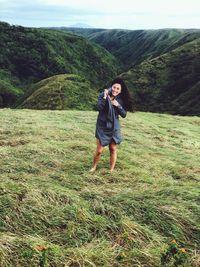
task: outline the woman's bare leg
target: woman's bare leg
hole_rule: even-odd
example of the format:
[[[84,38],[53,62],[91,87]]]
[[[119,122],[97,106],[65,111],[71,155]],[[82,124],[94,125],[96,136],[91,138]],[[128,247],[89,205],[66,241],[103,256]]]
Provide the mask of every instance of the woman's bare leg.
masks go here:
[[[110,171],[112,172],[114,169],[116,163],[117,157],[117,146],[115,142],[113,142],[109,144],[110,156]]]
[[[96,143],[97,145],[95,153],[93,159],[93,165],[90,171],[91,172],[95,171],[99,160],[103,151],[103,146],[101,144],[99,139],[96,139]]]

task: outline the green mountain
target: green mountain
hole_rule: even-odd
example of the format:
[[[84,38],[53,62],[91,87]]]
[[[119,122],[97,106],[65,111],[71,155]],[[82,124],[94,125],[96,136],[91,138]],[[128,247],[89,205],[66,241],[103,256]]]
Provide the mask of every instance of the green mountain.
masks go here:
[[[92,174],[88,172],[92,163],[92,159],[96,146],[94,134],[97,113],[93,111],[56,110],[0,109],[0,171],[1,175],[0,194],[0,267],[67,267],[90,266],[101,267],[170,267],[174,266],[183,267],[198,267],[200,260],[200,204],[200,159],[199,155],[200,147],[200,138],[199,134],[200,118],[196,117],[185,117],[143,112],[129,113],[127,117],[121,120],[122,132],[124,140],[118,148],[118,157],[115,171],[110,175],[109,170],[109,149],[105,149],[96,172]]]
[[[172,100],[172,105],[171,110],[173,110],[173,113],[177,113],[178,110],[178,113],[183,115],[187,114],[200,115],[200,109],[199,105],[200,101],[200,81],[190,88],[185,92],[181,94],[173,101]]]
[[[49,97],[53,91],[53,87],[57,88],[64,87],[67,80],[55,78],[48,80],[49,95],[44,94],[44,88],[36,89],[38,85],[31,85],[48,78],[60,74],[72,74],[84,80],[84,84],[88,83],[89,92],[89,101],[83,109],[93,107],[94,99],[90,97],[93,88],[95,97],[97,91],[105,86],[118,74],[124,77],[133,93],[138,110],[162,112],[169,112],[174,114],[191,115],[200,115],[198,104],[199,98],[199,48],[200,30],[184,29],[144,30],[133,31],[125,30],[86,29],[80,28],[60,28],[42,29],[26,28],[18,26],[11,26],[6,23],[0,23],[0,45],[1,49],[0,64],[0,107],[11,106],[16,107],[22,105],[32,108],[44,108],[43,104],[54,109],[60,109],[58,97],[55,93],[55,100],[50,102]],[[77,106],[77,96],[81,96],[79,88],[75,86],[77,91],[72,108]],[[66,109],[70,107],[66,104],[62,104]],[[30,97],[26,102],[25,97]]]
[[[13,106],[16,102],[24,93],[21,87],[20,81],[10,73],[9,72],[2,69],[0,69],[0,107]]]
[[[119,65],[117,61],[108,51],[96,44],[92,43],[86,39],[73,33],[47,30],[47,29],[26,28],[19,26],[11,26],[6,23],[0,23],[0,49],[1,53],[0,58],[0,102],[1,106],[7,106],[8,100],[7,91],[12,95],[14,99],[22,92],[27,90],[28,86],[33,83],[57,74],[73,74],[80,75],[92,83],[96,88],[101,87],[109,80],[116,76],[116,74],[119,70]],[[21,87],[21,91],[17,89]]]
[[[93,109],[96,103],[96,98],[97,100],[98,93],[95,87],[91,87],[90,83],[83,78],[77,75],[67,74],[63,74],[61,75],[57,75],[43,80],[33,85],[28,92],[30,94],[25,96],[25,100],[16,108],[46,109],[59,110],[68,109],[89,110]]]
[[[101,29],[93,29],[71,28],[66,28],[63,27],[59,28],[55,28],[64,31],[70,31],[78,33],[83,36],[94,42],[99,44],[105,48],[117,58],[118,58],[123,65],[125,70],[138,64],[147,59],[151,59],[156,57],[164,53],[171,51],[176,48],[186,43],[196,39],[200,37],[200,30],[192,29],[171,29],[149,30],[121,30],[115,29],[111,30]]]
[[[191,115],[200,115],[200,107],[199,103],[200,99],[200,38],[188,43],[187,43],[172,51],[151,60],[147,60],[138,65],[121,75],[126,80],[129,87],[134,93],[135,99],[139,110],[162,112],[169,112],[174,114]]]
[[[146,111],[168,112],[176,114],[181,114],[200,115],[199,100],[199,93],[200,69],[199,65],[200,59],[199,42],[200,34],[200,30],[184,29],[140,30],[142,31],[118,30],[90,29],[61,29],[59,30],[70,30],[76,32],[101,45],[107,49],[121,61],[127,71],[121,75],[127,82],[129,86],[134,93],[135,101],[138,109]]]

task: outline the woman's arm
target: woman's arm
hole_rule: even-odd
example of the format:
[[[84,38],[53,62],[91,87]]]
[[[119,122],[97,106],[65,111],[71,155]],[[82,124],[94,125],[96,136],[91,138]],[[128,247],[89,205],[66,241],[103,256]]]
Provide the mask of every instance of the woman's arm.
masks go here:
[[[106,102],[106,98],[104,98],[104,93],[101,93],[98,98],[98,99],[96,107],[98,111],[102,111],[104,109]]]
[[[115,106],[116,107],[119,114],[122,118],[125,118],[127,113],[125,109],[123,107],[118,101],[114,99],[114,100],[111,101],[113,106]]]
[[[121,117],[124,118],[126,117],[127,113],[125,109],[119,104],[117,107],[118,112]]]
[[[99,95],[97,105],[97,109],[98,111],[102,111],[104,109],[107,97],[108,97],[108,89],[104,89],[104,92],[103,92]]]

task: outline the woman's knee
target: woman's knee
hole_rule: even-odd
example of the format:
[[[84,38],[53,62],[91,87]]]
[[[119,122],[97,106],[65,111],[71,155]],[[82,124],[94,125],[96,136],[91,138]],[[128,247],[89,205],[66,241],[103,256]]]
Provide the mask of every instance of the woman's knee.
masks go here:
[[[96,153],[97,155],[101,155],[103,151],[103,146],[97,146]]]
[[[101,144],[99,139],[95,140],[97,141],[96,154],[97,155],[101,155],[103,151],[103,146]]]
[[[102,153],[104,151],[101,149],[97,149],[96,153],[99,157]]]
[[[117,150],[117,145],[115,143],[111,143],[109,146],[110,153],[115,153]]]

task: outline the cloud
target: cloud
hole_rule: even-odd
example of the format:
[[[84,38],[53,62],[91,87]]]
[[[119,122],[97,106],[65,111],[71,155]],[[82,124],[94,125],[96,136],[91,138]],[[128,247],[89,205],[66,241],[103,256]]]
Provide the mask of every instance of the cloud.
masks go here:
[[[77,8],[69,6],[53,5],[49,5],[43,1],[35,1],[31,3],[23,0],[15,1],[6,1],[0,0],[1,7],[0,14],[0,20],[6,21],[13,24],[17,24],[27,26],[52,26],[50,25],[60,26],[65,24],[72,23],[77,19],[83,18],[85,16],[96,15],[101,15],[101,13],[97,12],[96,13],[89,9],[84,12],[81,8]]]
[[[16,1],[12,0],[0,0],[1,9],[0,10],[0,20],[3,20],[13,24],[19,24],[25,26],[65,26],[79,22],[90,24],[95,27],[112,28],[124,28],[131,29],[171,27],[177,27],[186,28],[190,27],[200,28],[200,16],[199,12],[200,8],[200,4],[199,0],[167,0],[169,1],[151,0],[148,1],[144,0],[124,0],[117,3],[116,0],[58,0],[35,0],[32,2],[21,0]]]
[[[43,3],[54,6],[63,6],[61,7],[69,6],[80,9],[84,10],[91,9],[94,11],[98,12],[98,11],[106,13],[126,15],[126,14],[135,13],[168,14],[187,14],[196,13],[197,10],[200,10],[200,5],[199,0],[167,0],[169,1],[151,0],[148,1],[144,0],[125,0],[117,2],[114,0],[100,0],[102,1],[94,0],[77,0],[79,1],[71,0],[43,0]]]
[[[129,29],[150,29],[173,28],[200,28],[199,17],[195,16],[187,16],[181,15],[177,17],[178,16],[165,16],[158,14],[154,15],[150,14],[135,14],[131,16],[111,16],[113,15],[105,16],[99,20],[96,19],[98,18],[93,18],[93,19],[89,21],[90,18],[87,18],[87,21],[94,25],[94,22],[97,28],[106,28]]]

